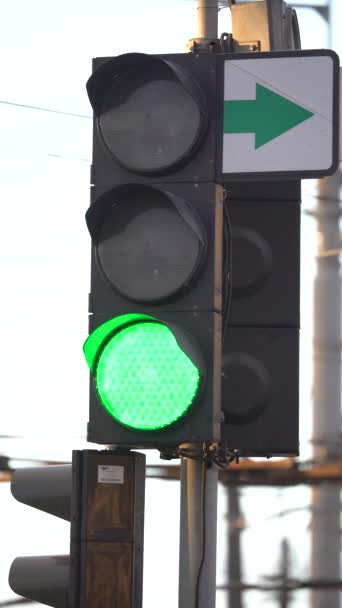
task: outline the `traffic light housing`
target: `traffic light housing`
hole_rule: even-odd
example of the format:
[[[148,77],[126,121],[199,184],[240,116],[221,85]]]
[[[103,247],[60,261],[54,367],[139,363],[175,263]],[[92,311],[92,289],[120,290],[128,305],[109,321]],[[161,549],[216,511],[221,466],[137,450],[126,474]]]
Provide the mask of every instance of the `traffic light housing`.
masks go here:
[[[9,584],[13,591],[29,599],[58,608],[61,606],[74,605],[78,594],[77,583],[79,563],[76,544],[72,542],[70,555],[23,557],[16,558],[12,563],[9,575]],[[72,518],[72,509],[71,504],[72,498],[76,491],[76,481],[77,473],[73,478],[71,465],[57,465],[49,467],[23,468],[14,472],[11,484],[11,490],[14,497],[18,501],[71,522]],[[79,510],[74,504],[74,517]],[[74,537],[75,523],[70,537]]]
[[[292,50],[301,48],[300,35],[298,20],[295,9],[287,4],[284,0],[268,0],[249,2],[237,3],[233,0],[230,7],[232,23],[233,39],[233,47],[235,52],[241,50],[245,47],[249,50],[253,48],[257,51],[262,52],[272,50]]]
[[[118,57],[95,59],[87,90],[94,114],[93,157],[91,177],[91,203],[86,215],[87,225],[92,239],[91,290],[89,301],[89,337],[84,346],[84,353],[91,372],[88,440],[96,443],[143,447],[171,448],[186,442],[218,441],[220,437],[221,388],[223,190],[215,181],[216,137],[216,58],[210,55],[196,56],[189,54],[151,56],[133,53]]]
[[[92,242],[89,337],[83,348],[91,372],[88,438],[92,442],[140,447],[167,448],[190,442],[219,442],[240,454],[265,456],[298,453],[299,360],[300,183],[295,172],[284,181],[262,181],[265,175],[244,174],[244,181],[238,181],[238,174],[222,174],[220,167],[221,149],[223,63],[243,56],[200,53],[151,56],[136,53],[114,58],[95,59],[87,89],[94,112],[93,160],[91,179],[91,202],[86,218]]]
[[[226,185],[230,192],[229,212],[232,230],[232,300],[228,325],[224,327],[224,339],[222,357],[222,398],[223,420],[221,430],[222,443],[240,455],[251,456],[266,456],[297,455],[299,450],[299,342],[300,286],[300,181],[286,182],[232,183]]]
[[[18,469],[14,474],[11,484],[12,494],[18,501],[71,522],[69,555],[23,557],[16,558],[12,563],[9,575],[9,584],[14,592],[28,599],[58,608],[91,608],[100,602],[102,608],[110,608],[121,603],[129,608],[142,608],[142,579],[144,516],[145,456],[136,452],[124,453],[105,451],[86,450],[73,452],[72,465],[55,465],[43,467]]]
[[[299,336],[300,314],[300,211],[301,189],[299,180],[278,181],[228,182],[224,184],[230,194],[229,209],[232,237],[232,299],[228,326],[224,327],[224,339],[222,357],[222,397],[223,419],[221,434],[222,443],[239,454],[247,456],[297,455],[299,451]],[[234,51],[253,48],[258,52],[300,49],[300,35],[296,11],[281,0],[266,0],[262,2],[238,4],[232,3],[231,10]]]
[[[195,55],[191,54],[148,55],[141,53],[130,53],[116,57],[93,59],[93,73],[87,84],[87,91],[94,114],[92,184],[96,190],[119,184],[134,183],[180,182],[184,183],[215,182],[216,123],[217,119],[216,94],[217,69],[215,56],[210,54]]]

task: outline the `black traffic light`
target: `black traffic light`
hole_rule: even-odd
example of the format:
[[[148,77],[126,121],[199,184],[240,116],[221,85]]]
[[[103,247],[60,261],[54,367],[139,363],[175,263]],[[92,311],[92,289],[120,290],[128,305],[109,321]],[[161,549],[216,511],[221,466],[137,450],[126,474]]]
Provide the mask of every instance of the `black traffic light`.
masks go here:
[[[26,468],[17,470],[14,474],[11,485],[12,494],[18,501],[71,522],[70,535],[70,555],[23,557],[16,558],[12,563],[9,575],[9,584],[14,592],[34,601],[58,608],[93,608],[100,605],[104,608],[110,608],[121,603],[128,608],[142,608],[142,565],[144,518],[145,456],[136,452],[124,453],[105,451],[86,450],[73,452],[72,465],[56,465],[39,468]]]
[[[224,340],[222,358],[222,405],[224,416],[222,427],[222,443],[245,456],[297,455],[299,447],[299,324],[300,286],[300,181],[291,182],[249,183],[237,183],[225,184],[230,193],[229,211],[232,231],[232,299],[228,325],[224,329]]]
[[[229,192],[229,209],[232,231],[232,298],[229,323],[224,329],[224,340],[222,358],[222,405],[224,416],[222,427],[222,442],[240,454],[252,456],[297,455],[299,448],[299,346],[300,280],[300,180],[269,182],[230,182],[224,184]],[[233,50],[240,51],[254,47],[256,51],[293,51],[300,48],[300,33],[295,10],[281,0],[266,0],[262,2],[237,4],[233,2],[231,8],[233,40]],[[254,57],[263,57],[256,53]]]
[[[219,441],[220,435],[223,191],[215,182],[216,158],[216,57],[209,54],[198,55],[188,54],[154,56],[132,53],[118,57],[95,59],[87,88],[94,115],[93,158],[91,180],[91,202],[86,219],[92,242],[89,336],[84,346],[84,353],[91,372],[88,440],[102,444],[168,448],[187,442]]]

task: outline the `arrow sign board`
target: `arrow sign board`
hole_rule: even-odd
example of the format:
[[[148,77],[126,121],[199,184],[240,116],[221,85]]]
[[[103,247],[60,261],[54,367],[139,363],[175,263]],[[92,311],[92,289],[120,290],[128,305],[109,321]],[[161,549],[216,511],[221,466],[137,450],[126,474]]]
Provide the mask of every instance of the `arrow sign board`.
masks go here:
[[[220,179],[249,179],[317,177],[332,174],[337,170],[339,153],[338,147],[339,129],[339,57],[332,51],[300,51],[222,56],[221,85],[220,90],[219,161],[221,170]]]

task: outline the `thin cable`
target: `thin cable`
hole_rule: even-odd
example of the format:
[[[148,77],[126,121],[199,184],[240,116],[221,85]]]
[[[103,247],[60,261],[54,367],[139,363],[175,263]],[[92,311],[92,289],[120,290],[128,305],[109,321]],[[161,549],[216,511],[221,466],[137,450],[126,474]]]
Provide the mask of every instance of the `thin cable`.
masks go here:
[[[6,608],[10,606],[16,606],[19,604],[26,604],[30,603],[31,604],[35,604],[36,602],[32,601],[34,600],[23,598],[13,598],[15,599],[6,600],[2,602],[0,602],[0,608]]]
[[[233,252],[232,239],[232,227],[229,213],[226,202],[228,198],[228,193],[226,192],[223,203],[224,223],[223,230],[224,228],[224,255],[223,272],[224,276],[223,283],[223,312],[222,316],[223,328],[223,342],[227,330],[231,307],[232,299],[232,256]]]
[[[202,469],[201,492],[201,559],[200,564],[198,570],[195,589],[195,599],[194,608],[199,608],[199,598],[200,584],[201,576],[205,560],[206,546],[206,485],[207,463],[205,458],[203,458],[202,463]]]
[[[8,105],[16,107],[40,111],[63,115],[80,118],[91,119],[92,119],[92,117],[88,115],[84,115],[52,109],[24,104],[17,103],[4,100],[0,100],[0,104]]]
[[[33,151],[30,155],[30,159],[39,160],[44,157],[50,158],[75,162],[83,162],[91,165],[91,160],[87,158],[84,158],[76,156],[69,156],[58,154],[41,151]],[[18,154],[17,149],[10,147],[4,147],[0,146],[0,152],[9,151],[14,154]],[[28,154],[23,150],[19,148],[19,153],[23,159],[28,159]]]
[[[224,275],[223,280],[223,289],[224,297],[223,308],[226,316],[227,312],[227,308],[229,305],[229,293],[230,279],[229,274],[231,263],[231,229],[230,220],[226,204],[227,196],[227,191],[225,194],[223,208],[223,220],[224,250],[223,271]]]

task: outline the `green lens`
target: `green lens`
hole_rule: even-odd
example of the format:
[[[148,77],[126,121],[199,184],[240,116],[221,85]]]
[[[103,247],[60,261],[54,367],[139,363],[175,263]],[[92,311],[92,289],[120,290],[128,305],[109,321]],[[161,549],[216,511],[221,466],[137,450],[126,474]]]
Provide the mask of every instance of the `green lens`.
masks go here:
[[[125,327],[109,339],[99,356],[95,372],[97,391],[104,406],[110,414],[122,424],[139,430],[153,430],[169,426],[184,415],[191,405],[199,389],[200,375],[199,370],[179,346],[171,330],[163,324],[150,322],[139,322]]]
[[[94,330],[88,337],[83,346],[83,349],[86,360],[90,369],[93,374],[95,373],[95,367],[99,352],[101,349],[103,344],[111,334],[118,331],[122,327],[141,321],[151,321],[155,320],[154,317],[139,313],[131,313],[129,314],[117,316],[103,323]]]

